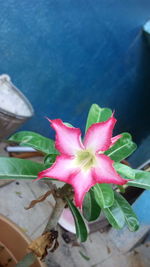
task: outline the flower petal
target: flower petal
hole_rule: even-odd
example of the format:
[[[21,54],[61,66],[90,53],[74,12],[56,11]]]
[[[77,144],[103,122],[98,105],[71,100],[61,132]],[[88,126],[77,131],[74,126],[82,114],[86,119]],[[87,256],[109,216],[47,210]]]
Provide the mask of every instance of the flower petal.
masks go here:
[[[111,147],[123,136],[120,134],[111,138],[111,146],[109,147]]]
[[[73,186],[75,194],[75,202],[76,206],[80,207],[80,208],[82,207],[82,203],[84,199],[85,194],[89,191],[91,187],[95,185],[96,183],[95,179],[92,177],[92,173],[90,169],[90,171],[82,171],[81,169],[81,171],[73,175],[70,180],[70,184]]]
[[[74,156],[59,155],[61,156],[57,156],[55,163],[49,168],[43,171],[38,174],[38,179],[45,178],[43,177],[48,177],[60,180],[60,181],[67,182],[69,178],[69,176],[75,172],[75,173],[78,172],[77,168],[74,166],[73,161]]]
[[[60,119],[56,119],[54,120],[49,120],[51,123],[52,129],[53,127],[56,132],[56,137],[55,146],[58,151],[63,154],[70,155],[74,155],[77,150],[80,150],[84,148],[82,143],[81,140],[81,133],[80,129],[66,126]]]
[[[94,177],[97,183],[111,183],[121,185],[125,184],[129,181],[127,179],[123,179],[116,171],[113,166],[114,161],[109,158],[108,156],[104,155],[97,155],[97,167],[93,168],[92,172],[93,172]]]
[[[116,119],[113,117],[112,117],[107,120],[107,121],[99,123],[92,124],[87,131],[86,136],[85,134],[84,144],[86,148],[94,150],[95,152],[100,151],[104,151],[108,149],[110,147],[111,143],[112,132],[115,124],[116,123]]]

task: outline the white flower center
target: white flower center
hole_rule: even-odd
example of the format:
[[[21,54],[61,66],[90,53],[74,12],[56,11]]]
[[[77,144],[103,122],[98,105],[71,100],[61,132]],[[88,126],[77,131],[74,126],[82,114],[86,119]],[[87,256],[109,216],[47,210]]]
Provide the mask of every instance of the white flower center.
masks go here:
[[[94,153],[93,153],[89,150],[81,150],[79,151],[78,151],[76,155],[76,159],[75,160],[77,165],[84,170],[88,170],[92,167],[95,166],[96,162],[96,158]]]

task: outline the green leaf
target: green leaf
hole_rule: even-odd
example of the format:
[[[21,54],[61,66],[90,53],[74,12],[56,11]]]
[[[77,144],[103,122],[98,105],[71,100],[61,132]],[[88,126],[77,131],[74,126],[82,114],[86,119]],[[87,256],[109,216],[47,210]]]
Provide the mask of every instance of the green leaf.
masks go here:
[[[87,261],[91,260],[89,259],[91,258],[85,255],[84,254],[82,251],[79,251],[79,253],[82,257],[84,259]]]
[[[95,196],[93,190],[91,189],[90,191],[86,193],[83,203],[83,215],[87,221],[93,221],[97,219],[99,217],[101,209],[99,205],[97,203],[95,199]]]
[[[43,164],[42,164],[34,162],[29,160],[14,158],[0,157],[0,179],[33,179],[37,178],[38,173],[46,168],[45,167]]]
[[[131,181],[128,181],[127,185],[136,187],[146,189],[150,189],[150,172],[139,170],[134,170],[135,172],[135,179]]]
[[[80,241],[81,242],[85,242],[87,240],[88,234],[88,229],[81,214],[74,204],[73,203],[72,201],[67,198],[66,198],[68,205],[74,218],[76,230],[76,234]]]
[[[123,178],[128,179],[134,179],[135,177],[135,170],[128,166],[124,164],[117,162],[116,161],[113,165],[114,167],[118,174],[119,173]]]
[[[118,162],[126,158],[135,151],[137,147],[135,143],[132,141],[131,136],[129,133],[122,133],[122,136],[109,150],[105,151],[106,156],[107,155],[113,160],[117,162]]]
[[[115,199],[114,202],[112,206],[108,208],[103,209],[103,211],[106,217],[109,222],[113,227],[113,228],[118,229],[122,229],[124,226],[126,222],[125,223],[125,219],[124,214],[119,205],[117,201]]]
[[[115,193],[115,199],[123,212],[125,219],[127,225],[130,231],[137,231],[139,227],[139,222],[137,217],[129,203],[128,203],[126,199],[124,199],[124,197],[116,192]]]
[[[92,189],[94,193],[95,197],[95,199],[98,205],[102,208],[107,208],[112,206],[114,201],[114,192],[110,185],[106,184],[96,184]]]
[[[119,190],[119,192],[124,193],[125,193],[125,188],[121,185],[117,185],[117,186]]]
[[[89,127],[94,123],[102,122],[105,121],[111,117],[112,113],[112,111],[110,109],[106,108],[101,108],[96,104],[92,104],[92,105],[89,111],[87,119],[85,133]]]
[[[58,154],[58,152],[55,148],[54,145],[54,141],[51,139],[45,137],[39,134],[29,131],[22,131],[17,133],[16,133],[9,138],[8,141],[10,141],[18,143],[22,146],[30,146],[33,148],[46,154]]]
[[[49,154],[45,156],[44,161],[45,168],[48,168],[52,166],[56,159],[57,155],[55,154]]]
[[[140,170],[136,169],[132,169],[132,168],[123,164],[116,162],[118,163],[114,163],[114,167],[117,172],[124,178],[129,179],[133,179],[130,181],[128,181],[127,185],[136,187],[146,189],[150,189],[150,172]]]

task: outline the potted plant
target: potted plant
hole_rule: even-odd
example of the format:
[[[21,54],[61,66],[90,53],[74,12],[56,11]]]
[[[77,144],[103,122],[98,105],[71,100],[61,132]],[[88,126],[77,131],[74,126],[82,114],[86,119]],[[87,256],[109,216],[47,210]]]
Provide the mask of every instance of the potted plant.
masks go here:
[[[76,230],[76,234],[80,242],[86,242],[89,233],[87,223],[95,220],[100,216],[101,212],[105,215],[110,224],[117,229],[122,229],[126,224],[130,231],[136,231],[139,227],[138,218],[127,201],[120,193],[114,190],[114,184],[121,192],[125,185],[129,186],[133,186],[146,189],[150,189],[150,173],[145,171],[135,170],[120,162],[128,157],[136,149],[136,145],[132,140],[130,133],[122,133],[112,138],[112,134],[116,121],[114,115],[110,109],[105,108],[101,108],[97,105],[93,104],[90,109],[87,119],[84,138],[81,138],[81,131],[70,124],[62,122],[61,119],[49,120],[50,124],[56,133],[56,138],[55,142],[36,133],[27,131],[19,132],[9,138],[9,142],[16,142],[23,146],[30,146],[39,151],[43,152],[45,156],[42,164],[27,160],[12,158],[0,158],[0,177],[4,178],[21,179],[46,179],[49,183],[50,190],[42,197],[31,203],[30,207],[32,207],[37,203],[44,200],[50,194],[54,195],[55,202],[55,206],[44,231],[38,239],[32,241],[28,247],[29,252],[17,266],[28,266],[35,261],[35,255],[43,259],[49,250],[53,252],[58,248],[58,238],[57,223],[64,209],[68,206],[73,216]],[[59,189],[52,183],[56,179],[65,183]]]

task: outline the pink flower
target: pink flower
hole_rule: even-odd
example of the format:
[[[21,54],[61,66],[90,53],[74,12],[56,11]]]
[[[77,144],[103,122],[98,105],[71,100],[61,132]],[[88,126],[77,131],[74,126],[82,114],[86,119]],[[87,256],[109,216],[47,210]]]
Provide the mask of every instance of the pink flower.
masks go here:
[[[125,184],[128,180],[123,179],[115,170],[113,166],[114,161],[109,158],[108,156],[104,155],[104,151],[108,150],[121,136],[121,135],[112,138],[112,133],[116,120],[113,116],[111,118],[104,122],[92,124],[87,131],[87,132],[82,143],[81,138],[81,133],[80,129],[66,126],[60,119],[50,120],[52,126],[56,132],[56,136],[55,147],[61,153],[57,157],[55,163],[49,168],[39,173],[38,178],[48,177],[56,179],[72,185],[74,189],[75,195],[75,205],[81,207],[85,195],[88,190],[97,183],[111,183],[121,185]]]

